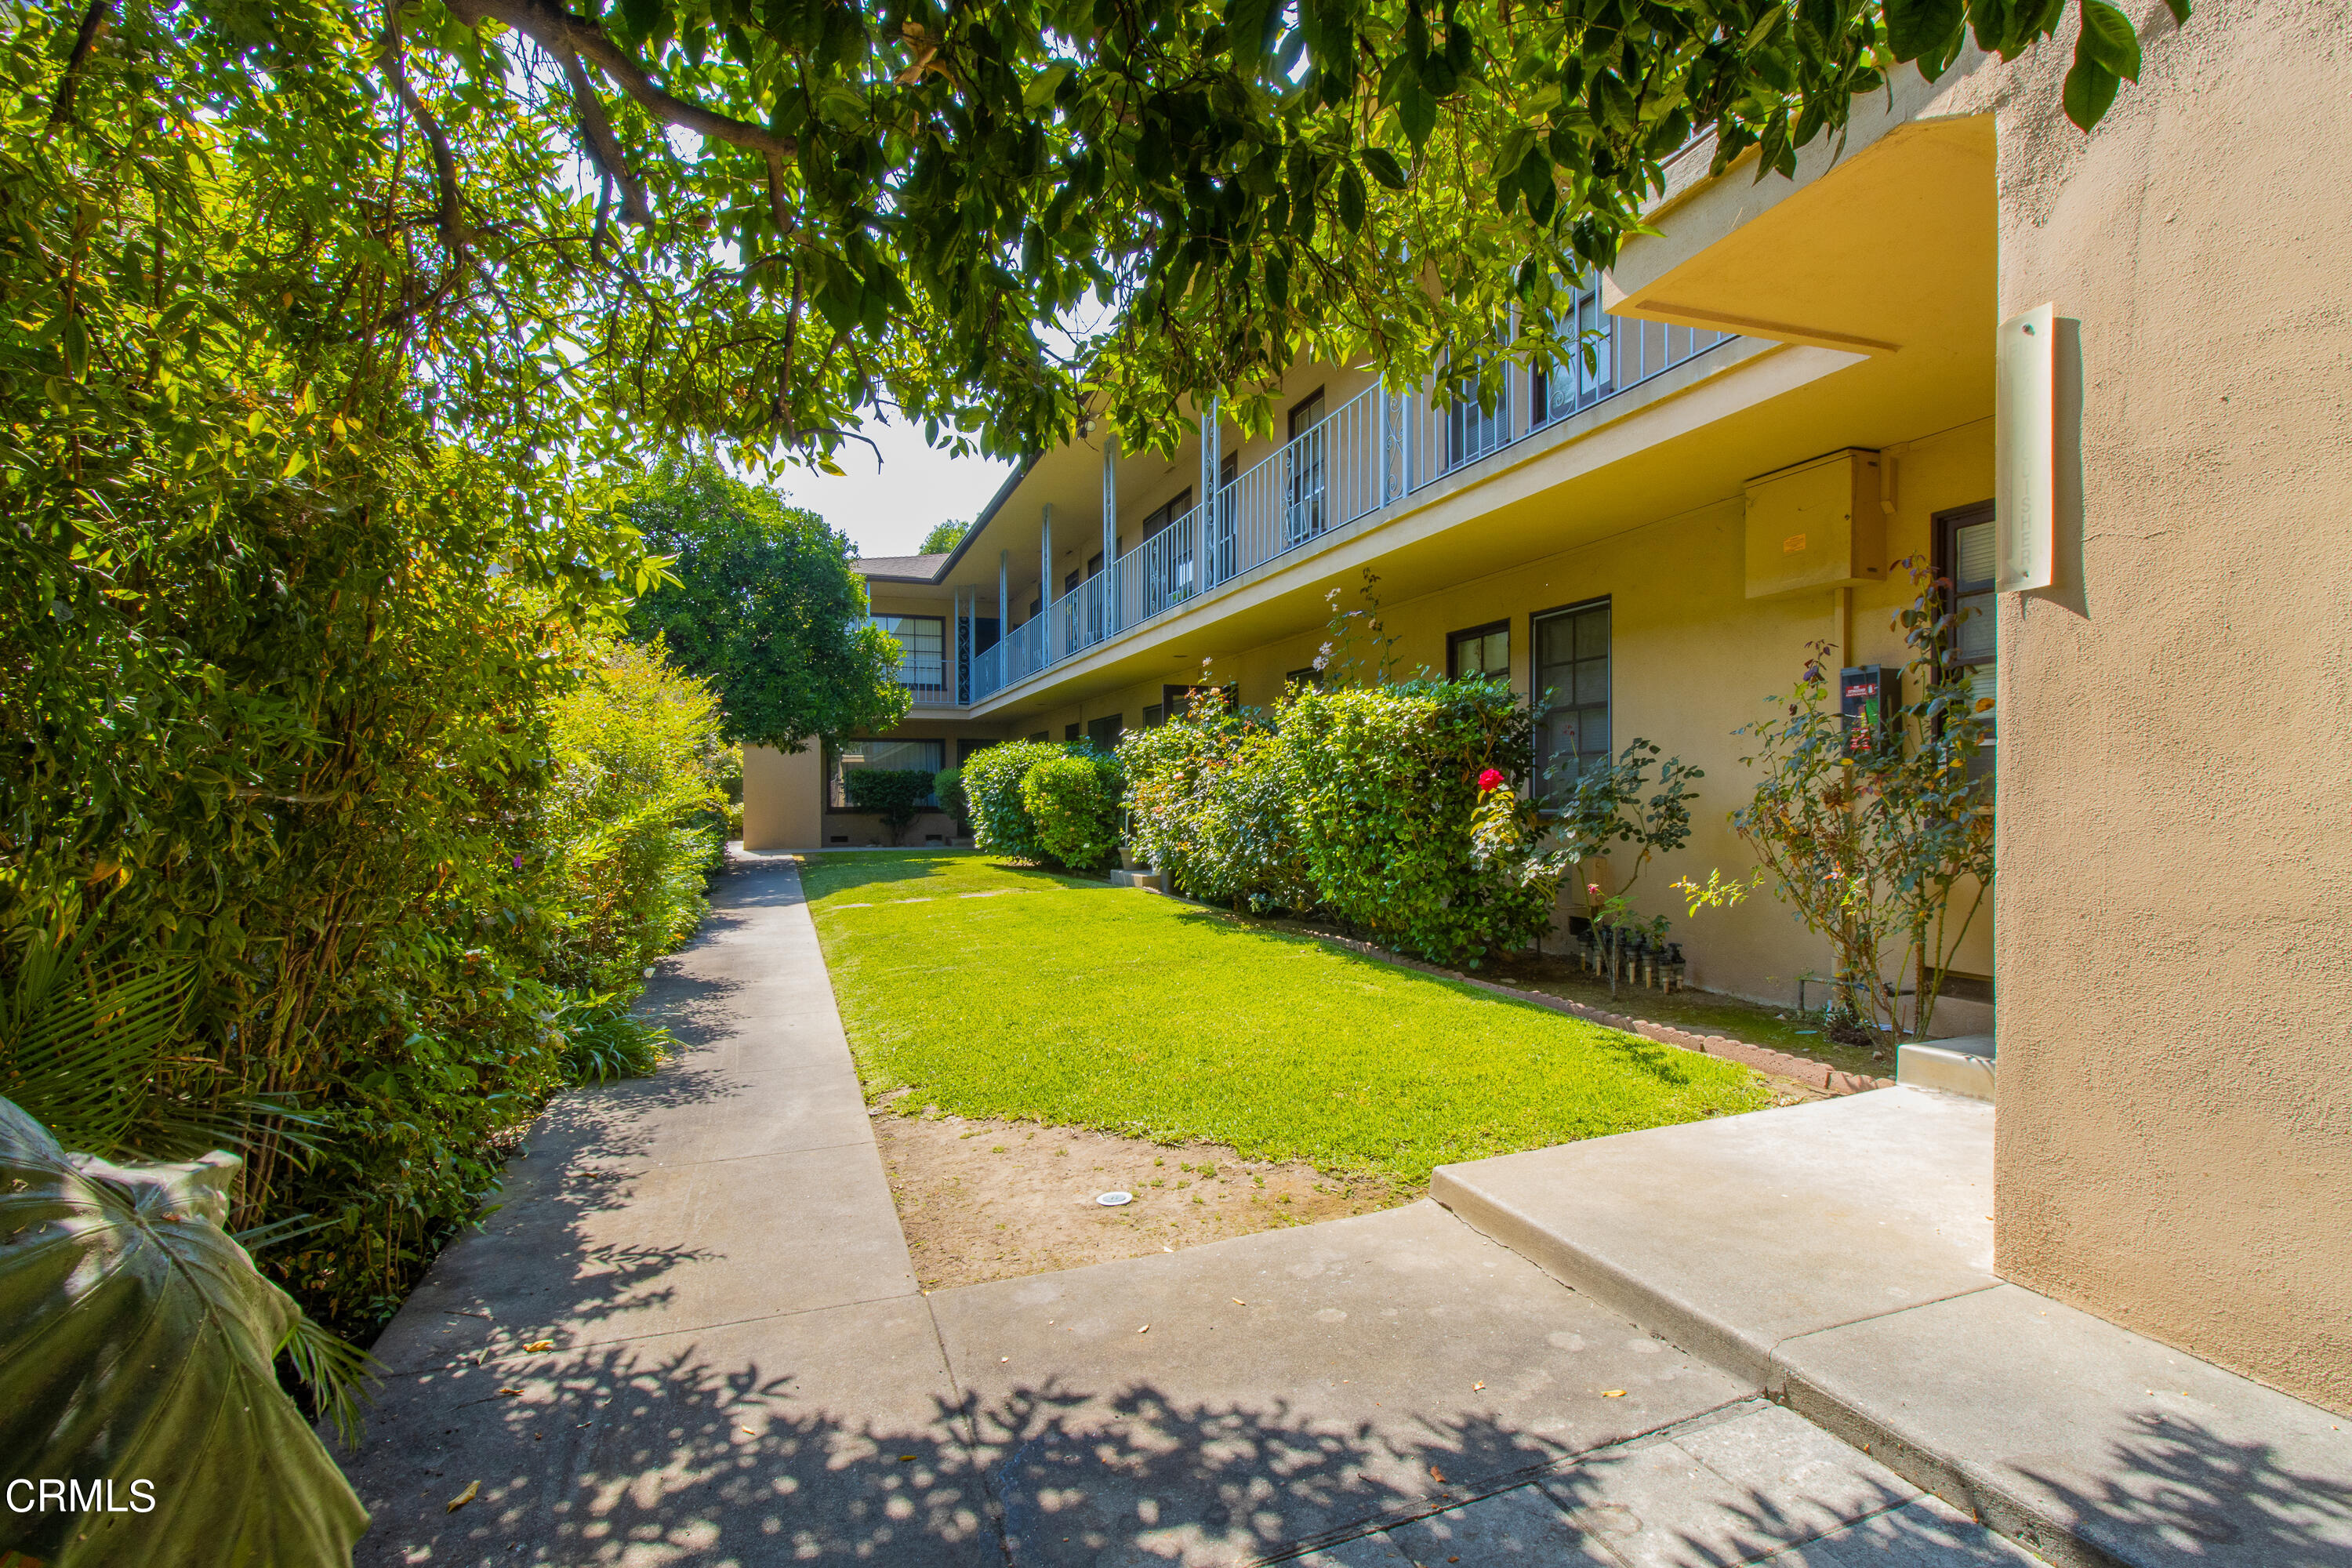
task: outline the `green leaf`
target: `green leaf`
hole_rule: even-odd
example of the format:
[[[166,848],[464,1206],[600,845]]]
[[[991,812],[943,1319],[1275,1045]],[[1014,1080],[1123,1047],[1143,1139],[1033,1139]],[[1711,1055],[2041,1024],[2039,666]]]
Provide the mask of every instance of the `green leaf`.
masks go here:
[[[1365,219],[1367,207],[1367,193],[1361,178],[1351,165],[1342,169],[1338,184],[1337,192],[1339,208],[1342,221],[1352,234],[1360,232]]]
[[[144,1568],[211,1568],[226,1563],[290,1568],[345,1563],[368,1521],[363,1508],[300,1412],[278,1384],[274,1358],[297,1335],[300,1311],[222,1230],[239,1161],[219,1152],[190,1164],[123,1166],[68,1155],[53,1137],[15,1104],[0,1099],[0,1445],[15,1474],[110,1483],[118,1511],[37,1513],[10,1519],[13,1549],[71,1568],[77,1563],[138,1563]],[[135,1512],[143,1480],[156,1507]]]
[[[1434,130],[1438,107],[1437,99],[1428,92],[1417,78],[1408,83],[1397,107],[1399,123],[1418,153]]]
[[[1384,148],[1368,145],[1362,152],[1361,160],[1365,168],[1380,184],[1392,190],[1407,189],[1408,176],[1393,154]]]
[[[2141,67],[2141,49],[2133,26],[2124,13],[2103,0],[2081,0],[2081,27],[2077,46],[2077,64],[2087,56],[2116,76],[2137,82]],[[2105,106],[2102,101],[2099,112],[2103,113]]]
[[[1885,0],[1885,9],[1889,46],[1896,61],[1927,60],[1941,61],[1961,36],[1965,16],[1963,0]]]
[[[1281,20],[1282,7],[1272,0],[1230,0],[1223,16],[1232,57],[1237,64],[1252,68],[1264,59],[1273,46]]]
[[[2078,58],[2066,77],[2063,89],[2063,107],[2068,119],[2084,132],[2093,129],[2109,108],[2119,89],[2119,75],[2095,60]]]

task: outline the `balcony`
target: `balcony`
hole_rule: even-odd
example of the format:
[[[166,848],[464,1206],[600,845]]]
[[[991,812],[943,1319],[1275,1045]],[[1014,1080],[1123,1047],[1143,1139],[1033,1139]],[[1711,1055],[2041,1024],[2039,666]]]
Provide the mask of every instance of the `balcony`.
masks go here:
[[[1441,400],[1431,387],[1402,395],[1369,387],[1226,485],[1206,502],[1161,528],[970,660],[968,702],[977,704],[1178,609],[1194,598],[1390,505],[1729,342],[1730,332],[1605,316],[1595,293],[1587,293],[1579,305],[1576,327],[1593,335],[1593,358],[1513,374],[1512,395],[1489,412],[1469,399]]]

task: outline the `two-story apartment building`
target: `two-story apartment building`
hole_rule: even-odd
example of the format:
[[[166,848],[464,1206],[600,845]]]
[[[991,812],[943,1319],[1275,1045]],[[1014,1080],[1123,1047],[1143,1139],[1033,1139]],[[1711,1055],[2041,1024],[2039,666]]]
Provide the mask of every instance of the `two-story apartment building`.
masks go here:
[[[1012,475],[951,555],[866,562],[875,611],[900,638],[916,709],[899,732],[761,762],[746,784],[750,803],[775,778],[783,809],[746,811],[751,842],[803,847],[873,842],[875,825],[847,811],[839,775],[856,766],[944,766],[991,739],[1097,739],[1156,723],[1204,676],[1256,706],[1313,674],[1335,587],[1356,608],[1369,567],[1402,668],[1502,674],[1535,710],[1548,776],[1556,784],[1639,735],[1706,769],[1693,843],[1634,889],[1639,908],[1675,918],[1696,985],[1793,1003],[1801,976],[1829,972],[1827,950],[1769,900],[1685,922],[1669,880],[1749,863],[1727,820],[1753,787],[1738,731],[1799,676],[1811,640],[1833,642],[1853,665],[1902,660],[1888,613],[1915,594],[1900,560],[1943,561],[1977,590],[1991,586],[1993,259],[1990,132],[1971,120],[1889,137],[1852,159],[1864,205],[1902,192],[1906,210],[1885,216],[1946,258],[1940,268],[1886,266],[1851,282],[1839,311],[1792,339],[1612,296],[1600,279],[1582,296],[1580,324],[1601,333],[1594,357],[1511,374],[1497,406],[1384,390],[1370,365],[1297,364],[1281,387],[1276,429],[1255,437],[1209,410],[1175,456],[1126,454],[1103,432],[1036,457]],[[1989,905],[1961,952],[1942,1026],[1954,1034],[1989,1029],[1993,936]],[[938,817],[917,826],[918,840],[952,832]],[[1974,621],[1990,665],[1990,616]],[[1705,147],[1680,161],[1705,173]]]
[[[1299,363],[1285,380],[1271,436],[1249,436],[1208,408],[1174,457],[1125,454],[1097,431],[1019,468],[951,555],[867,563],[876,614],[899,617],[918,706],[898,733],[746,761],[746,841],[779,848],[868,842],[873,825],[841,810],[841,770],[941,764],[996,739],[1095,737],[1157,722],[1202,675],[1260,705],[1312,668],[1334,587],[1351,604],[1368,566],[1406,666],[1506,673],[1564,770],[1642,735],[1705,769],[1692,843],[1635,889],[1637,908],[1675,917],[1696,984],[1784,1002],[1827,953],[1769,900],[1685,921],[1668,880],[1751,865],[1725,818],[1753,789],[1738,731],[1795,678],[1816,638],[1851,665],[1901,662],[1888,615],[1912,594],[1897,562],[1927,559],[1980,609],[1965,652],[1999,696],[1998,888],[1957,959],[1944,1026],[1999,1034],[1997,1248],[2002,1274],[2325,1404],[2352,1407],[2352,916],[2339,890],[2352,867],[2352,600],[2329,551],[2348,540],[2352,202],[2326,156],[2352,125],[2352,65],[2324,3],[2216,0],[2179,28],[2159,5],[2142,23],[2147,67],[2088,137],[2061,111],[2068,36],[2011,64],[1970,55],[1931,85],[1907,70],[1789,178],[1710,173],[1705,142],[1675,160],[1652,224],[1580,307],[1607,334],[1596,363],[1517,371],[1496,410],[1381,390],[1371,366]]]

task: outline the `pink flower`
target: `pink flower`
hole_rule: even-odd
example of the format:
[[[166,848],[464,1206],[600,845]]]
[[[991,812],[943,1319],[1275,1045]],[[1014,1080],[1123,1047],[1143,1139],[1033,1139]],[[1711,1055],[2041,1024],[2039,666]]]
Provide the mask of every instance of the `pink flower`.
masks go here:
[[[1479,775],[1478,784],[1482,793],[1489,792],[1503,786],[1507,782],[1506,775],[1499,770],[1490,768],[1486,770]]]

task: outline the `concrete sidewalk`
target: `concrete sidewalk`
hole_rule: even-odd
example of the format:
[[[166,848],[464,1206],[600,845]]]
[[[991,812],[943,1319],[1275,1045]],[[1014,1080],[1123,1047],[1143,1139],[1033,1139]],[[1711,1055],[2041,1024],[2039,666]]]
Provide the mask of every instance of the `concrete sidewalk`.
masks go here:
[[[665,966],[646,1002],[688,1048],[656,1078],[567,1094],[541,1118],[484,1228],[452,1244],[376,1347],[392,1372],[350,1474],[374,1518],[361,1563],[1244,1563],[1291,1556],[1349,1568],[1415,1563],[2021,1563],[2024,1555],[1866,1457],[1758,1398],[1755,1383],[1685,1354],[1429,1203],[1349,1220],[1256,1235],[1183,1252],[922,1296],[917,1289],[795,872],[790,863],[730,873],[698,942]]]
[[[2218,1562],[2302,1568],[2352,1560],[2352,1423],[2000,1279],[1993,1273],[1991,1105],[1909,1087],[1780,1110],[1601,1139],[1438,1170],[1432,1196],[1554,1276],[1882,1459],[1910,1480],[2057,1562],[2092,1568],[2189,1568]]]

